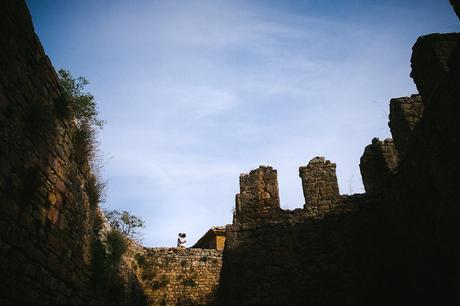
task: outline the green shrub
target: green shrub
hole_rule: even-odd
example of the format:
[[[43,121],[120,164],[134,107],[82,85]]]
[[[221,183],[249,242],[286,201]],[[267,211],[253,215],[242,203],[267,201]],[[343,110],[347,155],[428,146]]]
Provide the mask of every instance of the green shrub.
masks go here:
[[[98,119],[98,115],[97,106],[93,96],[84,90],[85,86],[89,84],[88,80],[82,77],[74,78],[68,70],[60,69],[58,75],[62,91],[60,96],[54,98],[54,111],[59,118],[76,118],[76,129],[72,137],[73,155],[73,159],[77,164],[79,169],[89,166],[92,172],[87,179],[86,190],[91,205],[94,207],[103,202],[104,192],[106,185],[100,175],[101,163],[98,157],[98,153],[97,130],[103,127],[104,121]]]
[[[154,282],[152,286],[153,289],[158,289],[166,287],[169,283],[169,279],[164,275],[163,274],[159,280]]]
[[[98,118],[99,113],[97,109],[97,105],[92,94],[85,91],[85,87],[90,83],[87,79],[81,76],[76,78],[67,70],[61,68],[58,72],[59,79],[63,90],[63,95],[55,100],[55,104],[56,108],[62,115],[66,116],[70,113],[74,115],[79,122],[88,124],[94,127],[102,128],[104,124],[104,121]]]
[[[108,259],[110,264],[114,266],[118,264],[123,254],[127,251],[128,247],[128,243],[126,239],[121,232],[115,229],[112,229],[107,236]]]
[[[136,254],[135,257],[135,259],[138,264],[138,265],[143,267],[145,265],[146,261],[145,256],[140,254]]]
[[[108,220],[111,227],[120,231],[124,235],[132,239],[140,240],[141,236],[141,229],[145,227],[145,221],[141,218],[132,214],[128,211],[124,210],[123,211],[115,210],[104,210],[104,213]]]
[[[73,135],[72,140],[74,160],[81,166],[92,161],[96,155],[97,148],[97,144],[94,137],[95,131],[90,126],[86,124],[82,124],[77,127]]]
[[[104,202],[104,198],[106,185],[104,181],[100,178],[99,178],[94,174],[90,174],[89,178],[87,179],[86,186],[86,190],[91,206],[95,207],[100,203]]]
[[[192,279],[187,279],[183,280],[182,284],[185,286],[194,287],[196,287],[196,282]]]
[[[145,268],[142,272],[142,279],[145,280],[150,280],[154,278],[155,276],[156,278],[156,272],[153,270],[149,268]]]
[[[58,118],[63,119],[71,119],[73,114],[73,112],[70,105],[70,100],[68,94],[64,94],[59,96],[54,99],[54,106],[55,112]]]

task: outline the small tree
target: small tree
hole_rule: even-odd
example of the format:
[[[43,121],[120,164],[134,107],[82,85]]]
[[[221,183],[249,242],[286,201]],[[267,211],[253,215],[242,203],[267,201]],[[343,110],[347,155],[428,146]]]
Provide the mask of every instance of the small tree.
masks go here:
[[[121,211],[117,210],[105,210],[104,213],[108,220],[111,227],[118,230],[125,236],[134,239],[139,239],[141,235],[141,229],[145,227],[145,221],[141,218],[136,216],[125,210]]]
[[[62,103],[60,104],[66,103],[66,105],[60,105],[60,107],[67,107],[80,123],[86,123],[93,127],[103,128],[104,121],[98,118],[99,113],[97,107],[94,97],[91,93],[85,91],[85,87],[90,83],[87,79],[81,76],[76,78],[67,70],[61,68],[58,72],[58,76],[65,95]]]

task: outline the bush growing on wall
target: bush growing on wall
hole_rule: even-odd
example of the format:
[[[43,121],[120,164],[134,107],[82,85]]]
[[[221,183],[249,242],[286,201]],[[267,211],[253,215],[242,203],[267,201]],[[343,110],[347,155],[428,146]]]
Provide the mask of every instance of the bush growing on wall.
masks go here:
[[[64,115],[70,114],[75,116],[76,119],[81,123],[86,123],[93,127],[102,128],[104,124],[104,121],[98,118],[99,114],[94,96],[90,93],[85,91],[85,87],[90,83],[87,79],[81,76],[76,78],[67,70],[61,68],[58,72],[59,79],[64,92],[64,95],[55,101],[58,112]]]
[[[89,198],[90,203],[94,207],[103,202],[106,184],[100,175],[101,163],[98,157],[98,153],[97,130],[103,127],[104,121],[98,118],[99,114],[96,102],[93,95],[84,89],[90,83],[85,77],[79,77],[75,78],[68,70],[60,69],[58,75],[63,93],[62,95],[54,100],[55,110],[59,116],[76,120],[76,128],[75,132],[72,136],[73,154],[74,159],[81,168],[88,164],[91,169],[91,173],[86,184],[86,192]]]
[[[141,236],[141,229],[145,227],[145,221],[141,218],[125,210],[121,211],[117,210],[105,210],[104,213],[108,220],[111,227],[118,230],[125,236],[131,239],[139,240]]]
[[[119,262],[122,256],[126,251],[128,248],[128,243],[126,239],[122,233],[116,229],[113,229],[108,233],[107,238],[107,242],[108,260],[110,264],[116,266]]]

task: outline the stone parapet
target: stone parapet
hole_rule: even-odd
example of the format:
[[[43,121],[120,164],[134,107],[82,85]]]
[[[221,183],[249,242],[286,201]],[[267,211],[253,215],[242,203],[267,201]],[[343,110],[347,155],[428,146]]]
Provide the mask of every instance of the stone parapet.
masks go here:
[[[302,180],[302,186],[305,199],[304,208],[308,210],[319,210],[319,211],[331,209],[333,205],[337,203],[340,197],[338,184],[336,174],[336,164],[331,162],[323,157],[316,157],[311,160],[307,166],[303,166],[299,168],[299,175]]]
[[[409,97],[394,98],[390,100],[390,104],[389,125],[394,143],[399,156],[402,157],[407,150],[411,136],[416,125],[423,115],[423,102],[420,95],[413,95]]]
[[[373,195],[381,193],[391,177],[395,172],[398,164],[398,156],[392,139],[387,139],[381,142],[378,138],[374,138],[371,144],[366,147],[360,161],[360,169],[366,194]]]
[[[237,223],[260,219],[277,219],[279,215],[280,205],[277,175],[277,171],[269,166],[261,166],[257,169],[253,170],[248,174],[240,174],[240,193],[236,195],[236,204],[234,218],[234,222]]]
[[[222,252],[217,250],[192,248],[194,249],[180,248],[145,248],[143,254],[139,254],[136,258],[139,268],[137,272],[150,306],[171,305],[182,305],[186,306],[199,305],[214,305],[216,300],[217,288],[219,284],[220,274],[222,263]]]

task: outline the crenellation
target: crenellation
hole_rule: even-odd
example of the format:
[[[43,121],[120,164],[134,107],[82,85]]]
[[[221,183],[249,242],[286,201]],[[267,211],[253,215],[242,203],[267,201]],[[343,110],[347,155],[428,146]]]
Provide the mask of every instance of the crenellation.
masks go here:
[[[301,166],[299,169],[299,175],[302,180],[302,186],[305,199],[304,209],[286,210],[280,208],[280,202],[278,190],[277,173],[272,167],[266,166],[261,166],[247,174],[240,174],[240,193],[235,196],[234,226],[241,224],[245,229],[256,227],[260,224],[286,222],[295,223],[323,217],[328,214],[341,213],[354,210],[358,207],[357,203],[362,201],[355,201],[353,197],[349,197],[340,195],[336,173],[336,164],[322,157],[316,157],[311,160],[307,166]]]
[[[303,166],[299,167],[299,175],[302,181],[303,192],[305,199],[304,209],[311,211],[326,211],[332,209],[337,202],[339,201],[340,197],[338,183],[336,175],[336,164],[331,162],[323,157],[318,156],[312,159],[307,166]]]
[[[360,161],[360,169],[365,190],[367,194],[372,195],[381,193],[391,177],[396,171],[399,159],[394,143],[392,139],[386,139],[381,142],[378,138],[374,138],[371,144],[366,147]]]
[[[277,176],[277,171],[269,166],[259,166],[259,168],[253,170],[248,174],[241,174],[239,179],[240,183],[240,193],[236,195],[236,199],[234,219],[235,224],[260,219],[277,219],[279,216],[280,206],[278,185]]]
[[[414,128],[421,118],[423,114],[423,102],[420,95],[412,95],[409,97],[394,98],[390,100],[390,104],[389,125],[395,147],[400,157],[404,155],[407,150]]]

